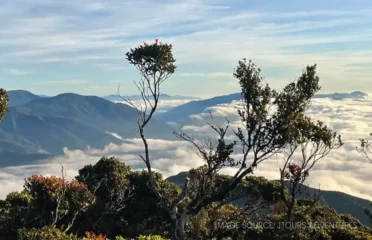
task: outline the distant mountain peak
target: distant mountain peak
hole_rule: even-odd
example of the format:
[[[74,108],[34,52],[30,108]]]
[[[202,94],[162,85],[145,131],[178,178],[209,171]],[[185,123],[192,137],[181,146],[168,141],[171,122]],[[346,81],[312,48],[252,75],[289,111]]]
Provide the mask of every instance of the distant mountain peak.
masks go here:
[[[368,99],[369,97],[369,95],[361,91],[354,91],[350,93],[337,93],[339,92],[328,94],[318,94],[313,97],[315,98],[324,98],[339,99],[337,100],[344,99]]]
[[[28,91],[24,90],[10,90],[12,91],[8,91],[9,101],[9,105],[10,107],[22,105],[34,100],[40,98],[40,97]]]
[[[357,94],[364,95],[368,95],[366,93],[359,91],[354,91],[350,94],[354,95]]]

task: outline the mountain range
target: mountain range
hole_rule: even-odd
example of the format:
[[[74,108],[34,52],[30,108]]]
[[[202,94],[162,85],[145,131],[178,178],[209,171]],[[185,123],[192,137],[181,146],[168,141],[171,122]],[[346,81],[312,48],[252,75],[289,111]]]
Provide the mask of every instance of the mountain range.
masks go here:
[[[111,133],[115,133],[122,137],[127,139],[139,137],[137,126],[138,113],[135,109],[127,105],[119,103],[115,103],[99,97],[93,96],[83,96],[71,93],[66,93],[58,95],[54,97],[45,98],[37,96],[28,91],[8,91],[10,106],[8,113],[0,125],[0,158],[4,160],[0,161],[0,166],[5,166],[19,164],[23,164],[25,158],[29,155],[42,159],[54,155],[58,155],[63,153],[63,148],[74,149],[84,149],[89,146],[93,148],[102,148],[111,143],[117,144],[130,143],[116,137]],[[146,133],[148,138],[174,139],[171,128],[165,123],[154,119],[148,126]]]

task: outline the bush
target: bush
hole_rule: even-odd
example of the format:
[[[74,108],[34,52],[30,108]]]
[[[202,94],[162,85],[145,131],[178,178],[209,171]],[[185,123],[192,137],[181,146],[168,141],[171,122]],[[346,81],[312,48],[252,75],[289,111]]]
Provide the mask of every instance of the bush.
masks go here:
[[[54,227],[44,227],[40,229],[35,228],[29,229],[24,228],[20,230],[18,236],[18,240],[110,240],[105,236],[101,234],[96,235],[96,234],[90,232],[86,232],[86,237],[80,238],[75,235],[71,234],[67,234],[63,232],[59,229]],[[134,239],[130,239],[119,236],[116,237],[115,240],[166,240],[166,239],[158,235],[142,236],[142,235]]]
[[[39,229],[35,228],[29,229],[22,229],[19,231],[18,240],[77,240],[79,239],[75,236],[71,234],[70,235],[63,232],[59,229],[54,227],[44,227]]]
[[[148,236],[140,236],[135,240],[166,240],[166,239],[158,235],[152,235]]]

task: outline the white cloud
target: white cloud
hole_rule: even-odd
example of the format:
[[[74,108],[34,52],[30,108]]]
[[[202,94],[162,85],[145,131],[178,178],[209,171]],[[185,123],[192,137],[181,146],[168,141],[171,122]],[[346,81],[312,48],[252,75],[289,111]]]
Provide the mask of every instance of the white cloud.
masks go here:
[[[18,76],[22,76],[32,74],[30,73],[32,72],[23,70],[17,69],[9,69],[5,71],[10,75]]]
[[[34,174],[51,175],[61,176],[61,163],[65,169],[66,178],[71,179],[77,175],[79,169],[89,164],[95,164],[101,156],[116,156],[136,170],[140,170],[145,167],[138,154],[142,153],[143,149],[141,139],[129,139],[136,144],[124,144],[120,146],[112,144],[108,145],[102,150],[95,149],[77,150],[71,151],[65,148],[63,156],[51,159],[39,164],[2,168],[0,171],[0,198],[4,198],[6,194],[12,191],[17,191],[22,189],[24,178],[28,177]],[[181,171],[187,171],[192,167],[196,167],[202,164],[201,160],[181,141],[149,140],[151,156],[154,160],[153,167],[164,174],[165,177],[179,173]]]
[[[56,85],[54,84],[61,85],[79,85],[88,83],[88,81],[87,80],[73,79],[71,80],[57,80],[53,81],[37,82],[33,84],[40,85]]]

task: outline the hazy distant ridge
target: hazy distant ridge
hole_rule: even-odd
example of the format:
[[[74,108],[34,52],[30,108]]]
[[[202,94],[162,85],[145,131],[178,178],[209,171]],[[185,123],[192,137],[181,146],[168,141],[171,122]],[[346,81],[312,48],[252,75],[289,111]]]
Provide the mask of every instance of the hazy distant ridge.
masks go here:
[[[174,122],[181,123],[188,119],[190,115],[198,114],[203,112],[206,108],[215,106],[219,104],[227,104],[241,99],[241,93],[234,93],[229,95],[217,96],[212,98],[192,101],[178,106],[171,109],[164,113],[158,115],[157,118],[163,121],[168,122]],[[351,93],[343,93],[321,94],[315,95],[314,98],[328,98],[341,100],[342,99],[365,99],[369,98],[368,94],[364,93],[360,91],[355,91]]]

